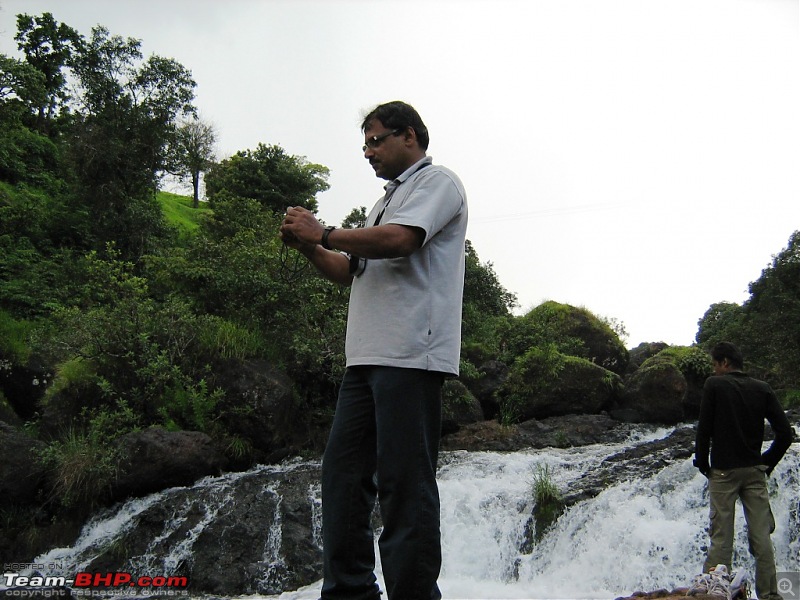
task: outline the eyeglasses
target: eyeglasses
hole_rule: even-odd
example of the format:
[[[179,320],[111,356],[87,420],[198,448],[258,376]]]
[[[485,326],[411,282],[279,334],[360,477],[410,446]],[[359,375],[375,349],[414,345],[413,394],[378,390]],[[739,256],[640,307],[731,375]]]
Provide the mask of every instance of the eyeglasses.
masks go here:
[[[398,133],[401,131],[399,129],[395,129],[388,132],[378,135],[376,135],[366,139],[365,144],[362,148],[362,152],[366,152],[367,149],[374,149],[381,145],[384,140],[390,136]]]

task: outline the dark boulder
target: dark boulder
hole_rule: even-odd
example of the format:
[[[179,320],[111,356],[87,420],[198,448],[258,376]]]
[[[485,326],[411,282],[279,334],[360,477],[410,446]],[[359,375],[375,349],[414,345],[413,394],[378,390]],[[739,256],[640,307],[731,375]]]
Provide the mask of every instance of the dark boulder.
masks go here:
[[[622,382],[619,376],[588,360],[552,352],[530,352],[516,362],[499,394],[501,403],[501,412],[514,417],[519,421],[571,414],[597,414],[610,406],[615,400],[617,391]]]
[[[521,331],[512,342],[513,351],[521,355],[531,347],[553,345],[560,352],[588,360],[608,370],[620,375],[624,373],[629,360],[628,352],[620,340],[618,335],[609,324],[584,308],[547,300],[520,318],[516,327]]]
[[[131,496],[142,496],[171,487],[188,485],[205,476],[218,475],[227,467],[227,460],[223,453],[214,446],[210,437],[200,432],[178,431],[174,432],[155,427],[127,434],[118,439],[121,458],[119,475],[112,487],[113,498],[121,499]]]
[[[0,357],[0,392],[4,395],[17,416],[24,420],[29,420],[33,418],[37,410],[39,402],[44,395],[46,389],[53,376],[51,370],[42,363],[38,358],[32,357],[28,359],[26,364],[17,364],[13,361]]]
[[[449,451],[457,450],[474,451],[515,451],[532,448],[563,447],[583,446],[588,444],[616,442],[624,440],[630,435],[631,426],[615,420],[604,414],[596,415],[570,415],[546,418],[541,420],[533,419],[514,425],[501,425],[496,420],[486,421],[464,426],[457,432],[442,438],[442,450]]]
[[[22,419],[18,416],[16,412],[7,400],[1,390],[0,392],[0,421],[16,427],[21,426],[23,423]]]
[[[626,370],[626,374],[630,374],[636,371],[645,361],[661,352],[670,346],[666,343],[662,342],[644,342],[629,351],[629,362]]]
[[[660,424],[676,424],[682,421],[684,417],[683,401],[687,388],[687,381],[679,369],[670,358],[658,355],[649,359],[634,373],[626,380],[617,407],[610,412],[613,417],[628,422],[642,422]]]
[[[251,446],[254,454],[252,462],[276,462],[285,457],[285,449],[297,425],[304,421],[297,416],[297,407],[294,401],[292,382],[286,374],[269,363],[261,360],[237,361],[231,360],[217,364],[214,369],[214,385],[226,391],[226,406],[221,419],[229,433],[247,441]]]
[[[616,390],[622,382],[619,376],[590,361],[573,357],[569,357],[564,364],[564,368],[555,381],[536,396],[530,398],[522,413],[525,418],[538,418],[563,415],[584,414],[598,414],[614,401]]]
[[[322,573],[319,473],[319,465],[304,463],[277,467],[263,466],[245,473],[231,473],[218,478],[199,481],[190,487],[169,489],[154,497],[130,501],[120,508],[120,513],[128,515],[129,523],[77,558],[87,563],[86,570],[93,572],[115,572],[130,571],[133,565],[147,557],[170,557],[176,565],[169,575],[187,578],[189,592],[226,597],[254,594],[276,594],[308,585],[318,580]]]
[[[36,458],[36,453],[44,448],[45,444],[30,437],[19,430],[0,420],[0,510],[9,508],[15,505],[28,505],[34,502],[45,481],[45,471]]]
[[[493,419],[499,415],[500,408],[498,400],[496,396],[496,392],[502,385],[507,378],[509,369],[506,364],[500,361],[491,360],[482,364],[478,369],[480,376],[477,380],[468,383],[470,390],[480,404],[485,419]]]
[[[442,434],[447,434],[455,432],[461,427],[468,424],[484,421],[481,405],[464,384],[457,380],[448,380],[444,385],[442,402]]]

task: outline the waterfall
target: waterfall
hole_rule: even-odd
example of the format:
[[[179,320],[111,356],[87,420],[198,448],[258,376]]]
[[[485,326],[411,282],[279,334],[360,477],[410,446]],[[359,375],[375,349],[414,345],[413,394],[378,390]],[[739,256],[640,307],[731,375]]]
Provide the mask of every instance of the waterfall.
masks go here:
[[[706,479],[686,459],[651,467],[608,486],[594,497],[571,505],[536,544],[530,541],[530,521],[533,505],[532,485],[537,468],[546,467],[557,487],[566,492],[606,459],[628,448],[667,436],[671,428],[634,434],[625,442],[564,449],[531,450],[508,453],[459,451],[442,453],[439,470],[443,563],[439,583],[445,598],[481,599],[510,598],[613,598],[642,590],[669,589],[688,584],[702,566],[707,542],[708,498]],[[211,520],[223,517],[230,509],[232,487],[246,485],[257,473],[291,474],[298,464],[279,467],[262,467],[246,473],[207,479],[182,492],[181,501],[187,508],[173,511],[144,554],[161,574],[173,572],[192,553],[191,545]],[[773,535],[778,571],[800,571],[800,510],[797,492],[800,480],[800,448],[794,443],[768,482],[777,529]],[[34,562],[63,564],[66,573],[85,567],[95,552],[135,522],[137,517],[176,491],[168,491],[131,501],[92,520],[73,548],[54,550]],[[283,557],[280,511],[282,487],[261,482],[249,492],[255,507],[265,504],[263,535],[263,579],[276,579]],[[318,547],[320,540],[320,486],[312,478],[302,489],[302,503],[307,504],[310,536]],[[754,565],[748,551],[743,514],[738,507],[734,567],[754,573]],[[280,595],[257,594],[247,596],[286,600],[316,600],[320,582]]]
[[[573,505],[528,555],[517,555],[518,566],[511,573],[509,568],[521,535],[530,494],[524,475],[537,461],[549,465],[563,487],[590,468],[591,453],[607,451],[608,447],[515,454],[513,461],[504,461],[502,456],[480,455],[469,458],[476,479],[493,472],[498,480],[486,484],[464,479],[467,467],[453,480],[444,469],[441,485],[443,492],[443,529],[449,554],[445,558],[441,587],[447,598],[612,598],[642,590],[670,589],[687,584],[701,570],[707,542],[708,502],[706,479],[691,465],[691,458],[608,488],[593,499]],[[798,532],[798,481],[800,477],[800,458],[795,444],[773,474],[768,485],[777,528],[773,535],[778,571],[800,571],[800,536]],[[745,568],[752,576],[755,566],[748,551],[743,514],[738,505],[734,568]],[[495,510],[505,505],[506,518],[501,519]],[[482,508],[492,504],[492,520]],[[473,512],[467,521],[463,519],[464,512]]]
[[[532,507],[532,481],[537,465],[547,465],[556,484],[563,490],[583,476],[592,466],[628,445],[665,436],[664,429],[619,445],[607,444],[579,448],[526,451],[512,453],[458,452],[444,454],[438,474],[442,508],[443,564],[439,584],[445,599],[611,599],[638,591],[687,586],[702,568],[707,544],[708,498],[706,479],[686,460],[612,486],[593,498],[570,507],[529,555],[520,553]],[[777,528],[772,536],[778,571],[800,571],[800,509],[797,491],[800,480],[800,451],[795,443],[772,475],[768,484]],[[753,577],[754,563],[749,553],[741,505],[737,503],[734,569],[743,568]],[[311,600],[319,597],[319,583],[303,589],[267,598],[286,600]]]

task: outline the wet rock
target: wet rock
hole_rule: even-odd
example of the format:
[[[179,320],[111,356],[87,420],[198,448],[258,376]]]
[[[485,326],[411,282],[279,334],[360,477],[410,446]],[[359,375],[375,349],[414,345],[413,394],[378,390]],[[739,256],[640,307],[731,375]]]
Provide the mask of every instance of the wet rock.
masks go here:
[[[444,437],[441,444],[442,450],[495,451],[514,451],[529,448],[563,447],[580,446],[596,443],[607,443],[624,439],[630,434],[631,426],[617,421],[605,414],[596,415],[569,415],[547,418],[539,420],[533,419],[509,426],[502,425],[493,420],[464,426],[458,432]]]
[[[613,417],[630,422],[639,422],[663,424],[676,424],[682,421],[684,417],[683,401],[687,388],[687,380],[670,358],[656,356],[648,360],[626,380],[619,400],[618,407],[610,412]]]
[[[675,430],[665,438],[639,444],[607,458],[589,471],[564,494],[565,505],[569,506],[581,501],[593,498],[609,487],[620,481],[637,479],[644,473],[658,471],[675,462],[689,459],[694,453],[695,427],[687,426]]]
[[[142,496],[171,487],[191,484],[203,476],[218,475],[227,467],[227,459],[214,445],[210,437],[203,433],[183,431],[171,432],[155,426],[144,430],[130,433],[120,438],[119,443],[121,455],[120,472],[112,488],[113,498],[120,499],[135,496]]]
[[[505,363],[495,360],[491,360],[481,364],[478,370],[481,375],[478,380],[469,384],[470,390],[479,402],[485,419],[493,419],[497,417],[500,411],[499,403],[495,393],[502,385],[505,381],[508,375],[508,367]]]
[[[445,383],[443,391],[442,424],[442,434],[447,434],[455,432],[465,425],[483,421],[483,413],[480,404],[465,385],[457,380],[450,380]]]
[[[132,514],[129,525],[119,530],[115,536],[102,541],[102,547],[92,547],[86,571],[113,572],[134,571],[138,574],[163,574],[163,562],[167,556],[176,566],[169,575],[188,578],[189,591],[226,597],[254,594],[274,594],[311,584],[321,578],[321,526],[319,520],[319,464],[300,463],[283,467],[264,467],[251,471],[199,482],[192,487],[167,489],[154,500],[131,500],[120,512]],[[136,502],[145,503],[143,509]]]
[[[294,428],[304,420],[297,418],[292,383],[288,376],[268,362],[261,360],[235,361],[222,361],[214,367],[214,385],[226,389],[226,397],[229,405],[222,415],[222,421],[229,433],[248,441],[254,452],[253,461],[266,463],[279,461]]]
[[[44,448],[44,443],[33,439],[14,427],[0,421],[0,509],[9,508],[15,505],[28,505],[34,503],[35,499],[45,480],[45,472],[36,459],[36,452]]]

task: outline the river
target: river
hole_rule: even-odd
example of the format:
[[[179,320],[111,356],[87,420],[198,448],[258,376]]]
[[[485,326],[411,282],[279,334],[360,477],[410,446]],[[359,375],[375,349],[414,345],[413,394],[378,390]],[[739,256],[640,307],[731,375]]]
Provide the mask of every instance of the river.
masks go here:
[[[614,598],[638,591],[686,586],[702,566],[707,538],[708,501],[706,481],[686,458],[665,465],[656,464],[614,483],[592,498],[572,504],[538,543],[522,552],[532,508],[532,485],[536,471],[546,467],[558,489],[567,491],[606,458],[630,447],[668,435],[671,428],[637,432],[624,442],[572,448],[505,452],[444,452],[440,458],[439,479],[442,511],[443,563],[439,585],[446,599]],[[800,476],[800,451],[795,443],[768,481],[777,527],[773,535],[778,571],[800,571],[800,534],[798,496]],[[113,539],[117,532],[129,526],[132,517],[161,500],[158,494],[130,502],[88,524],[80,541],[72,548],[56,550],[38,558],[36,562],[61,564],[66,572],[86,565],[99,539]],[[179,543],[159,558],[159,573],[168,573],[191,555],[193,541],[217,511],[210,510]],[[734,567],[753,573],[754,564],[747,549],[743,515],[738,508]],[[222,503],[228,490],[243,475],[231,474],[197,483],[195,497],[210,488]],[[265,529],[264,563],[278,564],[281,551],[278,522]],[[248,595],[248,599],[312,600],[319,597],[319,581],[308,586],[278,595]],[[312,488],[310,495],[315,543],[319,542],[319,488]]]

